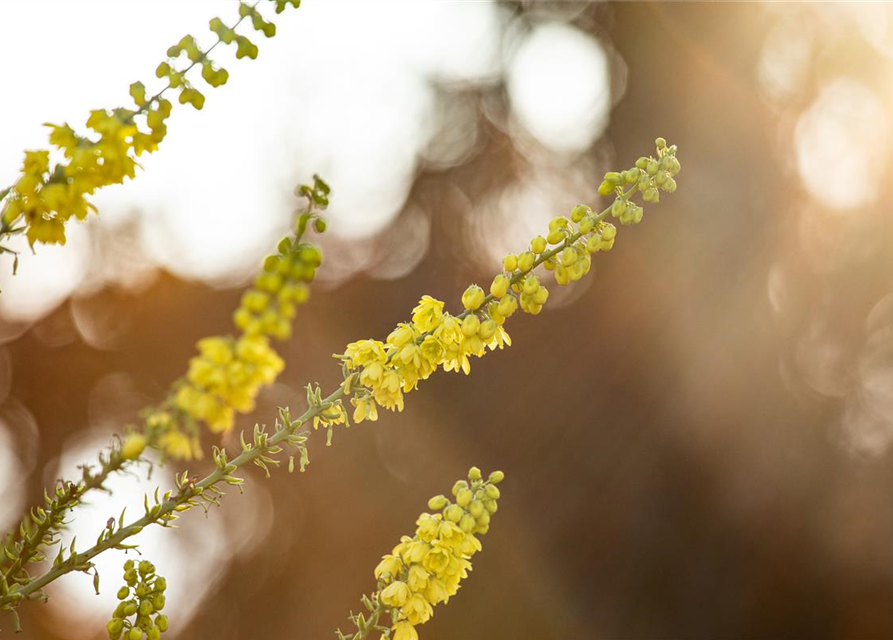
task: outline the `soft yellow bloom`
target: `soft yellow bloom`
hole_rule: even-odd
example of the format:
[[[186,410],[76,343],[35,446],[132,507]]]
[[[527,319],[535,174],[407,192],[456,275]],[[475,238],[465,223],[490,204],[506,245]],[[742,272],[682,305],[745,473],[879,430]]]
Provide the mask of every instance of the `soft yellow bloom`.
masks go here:
[[[430,575],[420,564],[414,564],[409,569],[407,580],[407,584],[411,590],[415,593],[423,592],[427,585]]]
[[[398,575],[403,567],[401,560],[396,555],[386,555],[376,567],[374,573],[376,579],[382,578],[382,576],[389,575],[393,577]]]
[[[433,612],[432,605],[426,601],[423,595],[419,594],[412,594],[403,605],[401,609],[401,613],[411,625],[416,625],[425,623],[431,616]]]
[[[393,627],[394,633],[393,640],[418,640],[419,636],[413,625],[411,623],[404,621],[396,623]]]
[[[407,600],[410,596],[410,590],[406,583],[398,580],[393,582],[383,589],[380,596],[383,603],[393,607],[401,607]]]
[[[354,422],[359,423],[363,422],[364,420],[375,421],[378,419],[377,406],[373,399],[369,396],[360,398],[352,398],[351,401],[355,408],[353,415]]]
[[[443,314],[444,302],[437,300],[431,296],[425,295],[413,310],[412,321],[413,325],[421,332],[426,332],[438,326],[442,318]]]

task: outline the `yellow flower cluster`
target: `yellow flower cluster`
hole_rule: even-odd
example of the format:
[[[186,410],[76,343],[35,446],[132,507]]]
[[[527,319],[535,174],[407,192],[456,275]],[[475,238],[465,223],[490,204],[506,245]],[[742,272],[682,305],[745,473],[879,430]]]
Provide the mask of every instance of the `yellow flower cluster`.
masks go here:
[[[504,478],[502,471],[494,471],[486,481],[477,467],[471,467],[467,480],[457,481],[452,490],[454,502],[442,495],[431,498],[427,506],[435,513],[423,513],[416,522],[417,528],[413,536],[404,536],[390,554],[385,555],[374,571],[379,586],[371,601],[363,600],[372,615],[372,626],[377,625],[382,614],[390,616],[390,628],[393,640],[418,640],[418,634],[415,627],[428,621],[433,613],[433,607],[448,600],[457,593],[461,582],[471,569],[471,559],[482,547],[477,535],[485,535],[489,530],[491,515],[495,513],[500,492],[497,486]],[[354,615],[351,619],[365,631],[370,624]]]
[[[597,215],[586,205],[575,206],[568,217],[557,217],[550,221],[547,235],[534,237],[525,253],[505,255],[502,272],[495,276],[487,293],[477,285],[470,286],[462,296],[463,312],[455,316],[444,311],[444,302],[425,295],[413,310],[410,322],[402,323],[383,341],[368,339],[349,344],[344,353],[335,355],[344,362],[349,377],[344,386],[352,393],[353,421],[377,420],[379,406],[389,410],[403,411],[405,395],[437,370],[470,372],[470,356],[482,357],[486,352],[512,343],[503,325],[518,309],[533,315],[539,314],[550,294],[534,270],[539,266],[552,273],[558,286],[575,282],[590,272],[593,253],[610,250],[614,244],[618,228],[603,220],[609,213],[626,225],[642,220],[642,207],[631,201],[636,192],[641,192],[646,201],[657,201],[657,189],[672,192],[677,187],[673,178],[681,169],[674,146],[668,147],[665,140],[657,138],[657,158],[640,158],[636,167],[625,171],[607,173],[599,191],[603,195],[616,194],[615,203]]]
[[[124,640],[159,640],[161,633],[167,631],[169,624],[167,616],[159,612],[165,607],[166,579],[155,574],[155,567],[151,562],[144,560],[137,564],[132,560],[127,560],[124,565],[124,578],[126,585],[119,589],[117,596],[120,601],[107,625],[107,630],[110,640],[120,640],[123,635]]]
[[[243,336],[235,339],[227,337],[211,337],[200,340],[198,344],[199,355],[191,359],[185,383],[178,390],[175,397],[176,406],[194,419],[205,422],[212,432],[218,433],[230,429],[234,422],[235,412],[246,413],[254,408],[255,399],[261,386],[272,383],[284,367],[284,362],[272,348],[266,336]]]
[[[204,338],[198,342],[199,354],[191,359],[185,378],[177,383],[172,397],[165,406],[146,412],[146,425],[150,443],[156,444],[168,455],[177,459],[200,457],[198,423],[205,423],[212,432],[219,433],[232,428],[236,414],[253,411],[261,386],[272,384],[284,368],[284,362],[269,343],[271,339],[284,340],[290,337],[298,305],[306,303],[310,295],[309,286],[323,260],[320,248],[302,239],[309,223],[318,234],[325,230],[326,222],[318,213],[328,205],[330,187],[320,178],[314,175],[314,185],[300,186],[295,192],[308,199],[306,208],[298,213],[296,233],[280,240],[276,253],[265,258],[262,272],[256,277],[253,287],[246,291],[233,317],[234,326],[241,332],[238,337],[220,336]],[[338,421],[332,409],[320,418]]]
[[[155,95],[147,98],[145,86],[138,81],[130,86],[130,94],[136,105],[136,109],[93,110],[85,124],[94,135],[79,135],[68,125],[49,124],[49,143],[58,150],[59,162],[51,163],[50,150],[26,151],[20,178],[11,188],[0,192],[0,237],[24,231],[30,243],[65,244],[65,225],[72,216],[81,221],[95,208],[86,199],[98,189],[135,177],[136,160],[143,152],[153,153],[166,135],[166,121],[173,105],[161,95],[170,89],[180,89],[179,100],[201,110],[205,97],[187,79],[186,74],[196,65],[201,65],[203,77],[212,88],[224,84],[228,77],[227,70],[216,67],[207,55],[220,42],[237,44],[237,58],[257,56],[257,47],[246,37],[235,33],[235,26],[247,19],[268,38],[275,34],[275,25],[264,19],[255,6],[240,3],[238,23],[228,28],[216,17],[210,22],[211,29],[219,40],[206,51],[201,50],[192,36],[187,36],[168,50],[169,60],[159,65],[155,76],[167,79],[168,84]],[[280,12],[288,5],[299,6],[299,0],[277,1],[275,11]],[[176,70],[176,60],[184,52],[190,62],[181,70]]]

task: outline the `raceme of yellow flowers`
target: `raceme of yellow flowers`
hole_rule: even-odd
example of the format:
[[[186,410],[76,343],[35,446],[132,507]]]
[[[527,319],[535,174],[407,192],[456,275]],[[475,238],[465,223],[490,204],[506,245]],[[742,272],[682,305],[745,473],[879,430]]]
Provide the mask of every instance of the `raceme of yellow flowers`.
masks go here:
[[[241,332],[238,336],[217,336],[204,338],[197,343],[199,354],[191,359],[186,377],[176,383],[172,398],[158,410],[150,410],[146,416],[147,436],[168,456],[177,459],[201,458],[198,423],[203,423],[216,434],[233,428],[236,413],[248,413],[254,409],[256,398],[262,386],[272,384],[284,368],[284,362],[270,344],[270,339],[285,340],[290,337],[298,306],[307,302],[310,295],[309,285],[322,261],[322,249],[302,239],[309,222],[318,233],[324,232],[327,223],[317,213],[327,207],[330,188],[321,178],[315,176],[314,186],[300,186],[296,192],[308,199],[307,209],[300,213],[296,235],[284,237],[279,243],[276,254],[268,256],[252,287],[245,292],[233,317],[234,326]]]
[[[220,43],[236,44],[236,58],[257,58],[257,47],[247,37],[236,33],[235,28],[246,20],[267,37],[275,36],[275,26],[263,17],[255,4],[239,3],[240,19],[230,28],[218,18],[211,19],[210,26],[218,40],[206,50],[201,49],[193,36],[188,35],[168,50],[169,59],[158,66],[156,76],[167,80],[167,85],[156,94],[147,97],[146,88],[140,81],[131,85],[130,92],[136,108],[97,109],[91,112],[85,124],[92,134],[79,134],[68,125],[46,124],[50,129],[49,142],[57,151],[42,150],[26,151],[20,177],[13,186],[0,192],[0,241],[4,235],[25,232],[30,243],[65,244],[65,224],[72,217],[82,221],[94,207],[86,198],[100,188],[119,183],[135,176],[138,156],[155,151],[167,132],[166,122],[172,110],[172,102],[161,96],[170,89],[179,90],[179,102],[201,110],[205,96],[189,82],[186,75],[193,67],[200,66],[203,79],[214,88],[227,82],[228,72],[214,64],[207,55]],[[300,0],[274,0],[278,14],[288,5],[299,7]],[[183,54],[187,61],[181,66],[178,61]]]
[[[609,214],[625,226],[642,221],[643,208],[631,200],[639,192],[645,202],[658,202],[660,190],[671,194],[677,188],[674,178],[681,170],[675,148],[659,137],[656,141],[657,157],[641,157],[629,170],[607,173],[599,189],[600,195],[615,195],[614,203],[598,215],[585,205],[576,206],[568,217],[557,217],[550,221],[548,235],[535,237],[525,253],[507,255],[503,261],[503,271],[495,276],[487,293],[478,285],[471,285],[462,296],[463,312],[455,316],[444,311],[444,302],[425,295],[413,310],[411,320],[400,324],[382,341],[367,339],[349,344],[344,354],[337,355],[352,375],[345,384],[352,392],[353,421],[377,420],[379,407],[402,412],[405,395],[437,370],[470,372],[470,356],[482,357],[486,352],[512,343],[503,325],[518,309],[533,315],[540,313],[550,294],[534,270],[540,265],[552,273],[559,286],[577,281],[590,271],[592,254],[612,249],[617,231],[614,225],[603,220]],[[345,421],[342,411],[332,421],[320,420],[324,427]]]
[[[440,494],[428,500],[428,508],[435,513],[423,513],[416,522],[417,528],[413,536],[404,536],[390,554],[385,555],[374,571],[378,588],[371,598],[362,598],[369,613],[368,617],[361,614],[350,617],[359,630],[351,638],[360,640],[373,630],[383,632],[394,640],[418,640],[418,634],[415,627],[429,621],[435,605],[446,602],[457,593],[461,582],[471,569],[471,557],[483,548],[477,536],[488,533],[492,513],[496,513],[500,492],[497,486],[504,478],[502,471],[495,471],[484,481],[480,469],[471,467],[467,480],[457,480],[452,490],[455,502]],[[337,636],[342,640],[348,638],[338,629]]]

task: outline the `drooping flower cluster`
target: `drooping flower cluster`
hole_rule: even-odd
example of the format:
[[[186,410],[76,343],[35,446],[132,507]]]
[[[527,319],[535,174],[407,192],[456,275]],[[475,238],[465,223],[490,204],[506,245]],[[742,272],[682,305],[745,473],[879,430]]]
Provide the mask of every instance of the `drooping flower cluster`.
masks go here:
[[[557,284],[562,285],[577,281],[590,271],[592,254],[612,249],[617,232],[616,226],[603,220],[609,213],[625,225],[641,222],[643,209],[631,199],[639,191],[647,202],[657,202],[659,189],[670,193],[677,187],[674,178],[681,169],[674,146],[668,147],[664,138],[657,138],[657,158],[643,157],[630,170],[608,173],[599,189],[601,195],[616,195],[613,204],[597,215],[586,205],[576,205],[568,217],[557,217],[550,221],[547,235],[534,237],[525,253],[507,255],[503,261],[503,271],[494,278],[487,293],[478,285],[471,285],[462,296],[463,312],[455,316],[444,311],[444,302],[425,295],[413,310],[410,322],[400,323],[384,342],[371,339],[350,343],[343,354],[338,354],[351,378],[345,383],[352,393],[353,417],[355,422],[378,419],[378,407],[402,412],[405,395],[437,370],[470,372],[470,356],[482,357],[486,352],[512,343],[503,325],[518,309],[533,315],[539,315],[550,294],[534,270],[539,266],[553,273]]]
[[[58,150],[58,162],[51,162],[50,150],[26,151],[20,178],[8,190],[0,190],[0,242],[7,234],[25,232],[30,243],[65,244],[65,225],[71,217],[82,221],[94,207],[86,198],[100,188],[119,183],[134,176],[140,154],[154,152],[166,134],[166,121],[172,110],[171,102],[161,96],[168,90],[179,90],[179,102],[201,110],[205,96],[188,81],[187,74],[194,66],[201,66],[203,79],[214,88],[227,82],[228,72],[216,66],[208,57],[209,52],[220,43],[236,43],[236,58],[257,57],[257,48],[246,36],[235,33],[235,28],[246,19],[268,38],[275,34],[275,26],[261,15],[256,6],[240,3],[240,19],[230,28],[218,18],[211,20],[210,27],[219,39],[206,50],[201,50],[193,36],[187,36],[168,50],[169,59],[156,69],[157,78],[167,78],[167,85],[154,95],[147,97],[146,88],[140,81],[131,85],[130,92],[136,107],[93,110],[85,124],[92,134],[79,134],[68,125],[49,124],[49,143]],[[275,0],[277,14],[288,5],[299,6],[300,0]],[[177,60],[182,53],[189,59],[184,67],[177,69]]]
[[[107,630],[110,640],[120,640],[123,635],[124,640],[159,640],[161,633],[167,631],[169,624],[167,616],[159,612],[165,607],[166,579],[155,574],[155,567],[151,562],[144,560],[137,564],[132,560],[127,560],[124,565],[124,579],[126,584],[119,589],[117,596],[120,601],[107,625]]]
[[[313,186],[302,186],[297,189],[298,194],[307,198],[307,208],[299,213],[296,233],[280,240],[276,253],[265,258],[262,272],[257,276],[252,287],[244,293],[239,307],[232,317],[240,335],[207,337],[198,342],[199,354],[191,359],[186,377],[177,383],[167,406],[148,412],[146,419],[149,441],[157,445],[170,456],[178,459],[200,457],[198,423],[204,423],[212,432],[219,433],[232,428],[237,413],[247,413],[253,410],[261,386],[272,384],[284,368],[284,362],[270,344],[271,339],[285,340],[290,337],[298,305],[306,303],[311,295],[309,286],[322,262],[322,253],[318,247],[302,239],[308,223],[319,233],[325,230],[326,222],[318,213],[327,207],[330,187],[316,175]]]
[[[467,480],[458,480],[452,488],[453,502],[442,494],[431,498],[427,504],[432,513],[423,513],[416,522],[417,528],[413,536],[404,536],[390,554],[385,555],[374,571],[379,586],[371,599],[363,598],[370,615],[368,620],[362,616],[352,616],[351,620],[360,628],[363,638],[367,629],[390,630],[393,640],[418,640],[418,634],[415,627],[428,621],[433,613],[433,607],[448,600],[457,593],[461,582],[471,569],[471,557],[483,548],[477,536],[488,533],[492,514],[496,513],[500,492],[497,486],[504,478],[502,471],[494,471],[486,481],[477,467],[471,467]],[[339,638],[347,638],[338,630]]]

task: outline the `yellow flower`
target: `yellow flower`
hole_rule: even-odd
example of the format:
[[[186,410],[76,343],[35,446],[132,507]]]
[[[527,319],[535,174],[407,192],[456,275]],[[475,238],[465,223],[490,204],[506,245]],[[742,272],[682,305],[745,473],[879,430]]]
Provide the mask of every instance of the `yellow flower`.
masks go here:
[[[397,576],[403,567],[401,560],[396,555],[386,555],[376,567],[374,573],[376,579],[380,579],[383,575]]]
[[[377,421],[378,417],[377,406],[373,399],[369,396],[360,398],[352,398],[351,401],[355,408],[353,415],[354,422],[359,423],[363,422],[364,420]]]
[[[427,585],[430,575],[420,564],[415,564],[410,567],[406,582],[412,592],[419,593],[423,592]]]
[[[393,640],[418,640],[419,637],[417,632],[411,623],[404,621],[399,621],[393,627],[394,633]]]
[[[388,370],[383,376],[378,386],[373,391],[374,398],[377,403],[386,409],[402,411],[404,406],[402,387],[400,377],[395,370]]]
[[[382,602],[393,607],[401,607],[407,600],[410,596],[410,590],[406,583],[398,580],[393,582],[383,589],[380,597]]]
[[[345,354],[353,367],[365,367],[372,363],[377,362],[383,364],[387,361],[383,343],[375,340],[362,340],[348,345]]]
[[[416,625],[425,623],[431,616],[433,612],[433,608],[425,599],[423,595],[419,594],[413,594],[407,598],[401,609],[401,613],[411,625]]]
[[[413,325],[421,332],[426,332],[434,328],[440,324],[443,314],[444,302],[437,300],[431,296],[425,295],[413,310],[412,321]]]

